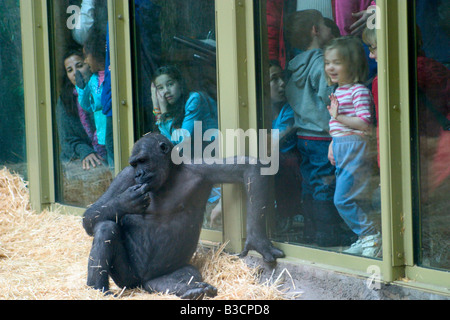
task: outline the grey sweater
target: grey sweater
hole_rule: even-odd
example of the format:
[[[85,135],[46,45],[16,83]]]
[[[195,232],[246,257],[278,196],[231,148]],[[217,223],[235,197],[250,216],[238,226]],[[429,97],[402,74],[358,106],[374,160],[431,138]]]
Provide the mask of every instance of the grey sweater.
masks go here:
[[[60,144],[60,157],[63,162],[69,161],[77,159],[83,160],[88,155],[95,152],[90,139],[85,131],[78,115],[72,115],[67,112],[61,99],[58,99],[56,110],[56,120],[58,131],[58,137]]]
[[[326,106],[330,104],[329,96],[334,90],[336,86],[328,86],[324,69],[324,64],[323,51],[320,49],[312,49],[299,54],[288,63],[288,71],[291,75],[286,87],[286,95],[289,103],[294,111],[295,120],[294,127],[297,128],[297,135],[310,137],[329,138],[329,124],[330,116]]]

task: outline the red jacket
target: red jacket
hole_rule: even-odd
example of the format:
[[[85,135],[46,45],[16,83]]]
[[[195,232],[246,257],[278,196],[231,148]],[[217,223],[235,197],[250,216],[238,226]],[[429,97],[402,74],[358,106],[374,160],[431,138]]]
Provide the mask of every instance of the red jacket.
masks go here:
[[[268,40],[269,58],[271,60],[275,60],[279,61],[281,68],[285,69],[286,62],[285,41],[284,43],[283,28],[284,2],[284,0],[267,0],[267,5],[266,9],[267,15]]]

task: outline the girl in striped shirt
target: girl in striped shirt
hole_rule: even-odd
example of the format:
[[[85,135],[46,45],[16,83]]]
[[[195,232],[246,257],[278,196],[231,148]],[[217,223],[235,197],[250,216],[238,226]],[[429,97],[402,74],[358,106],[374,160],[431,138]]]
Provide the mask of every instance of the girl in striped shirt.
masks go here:
[[[334,94],[330,96],[331,104],[327,107],[331,117],[329,124],[333,140],[330,146],[329,159],[336,167],[336,188],[334,196],[334,203],[340,215],[351,229],[359,236],[359,240],[344,252],[372,257],[377,257],[380,253],[381,245],[381,236],[367,214],[370,209],[366,204],[372,190],[371,175],[372,161],[376,159],[372,157],[371,147],[367,137],[372,128],[372,107],[373,103],[371,92],[361,83],[367,79],[368,71],[368,66],[361,40],[355,37],[347,36],[332,40],[324,50],[325,70],[329,84],[337,84],[338,86]]]

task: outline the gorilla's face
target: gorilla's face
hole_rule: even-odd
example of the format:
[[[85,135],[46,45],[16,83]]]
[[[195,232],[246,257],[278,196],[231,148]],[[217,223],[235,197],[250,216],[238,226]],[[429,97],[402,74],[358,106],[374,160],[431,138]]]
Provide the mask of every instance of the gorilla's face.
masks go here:
[[[172,163],[170,157],[173,146],[171,142],[163,136],[158,134],[148,134],[136,142],[131,156],[129,160],[130,165],[135,169],[135,178],[136,184],[148,184],[148,189],[152,191],[158,190],[166,181],[169,175]]]

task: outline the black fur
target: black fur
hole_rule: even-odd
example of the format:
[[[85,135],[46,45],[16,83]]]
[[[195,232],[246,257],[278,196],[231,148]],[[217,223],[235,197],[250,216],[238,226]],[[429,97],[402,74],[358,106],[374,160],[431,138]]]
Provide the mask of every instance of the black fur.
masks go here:
[[[249,164],[188,164],[174,165],[171,160],[171,153],[173,146],[169,140],[158,134],[148,134],[135,143],[129,165],[116,177],[106,192],[84,214],[83,225],[87,233],[94,237],[88,265],[88,285],[105,292],[109,291],[109,276],[113,279],[118,286],[130,288],[140,286],[150,292],[156,291],[173,293],[184,298],[197,298],[205,295],[214,297],[218,290],[202,281],[200,274],[189,262],[198,244],[205,206],[213,184],[222,183],[242,183],[247,193],[247,239],[242,255],[246,255],[249,250],[255,250],[262,254],[266,261],[273,262],[284,254],[273,246],[266,236],[265,215],[271,204],[268,194],[268,176],[260,176],[260,166]]]

